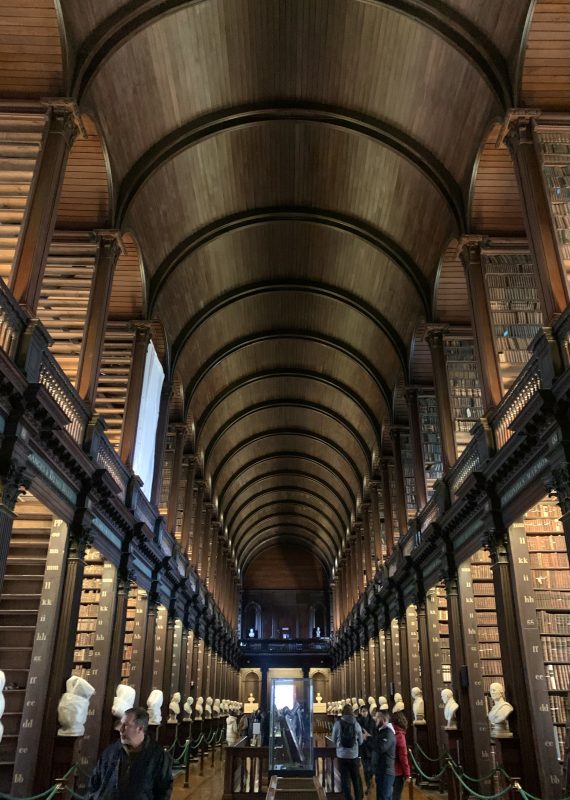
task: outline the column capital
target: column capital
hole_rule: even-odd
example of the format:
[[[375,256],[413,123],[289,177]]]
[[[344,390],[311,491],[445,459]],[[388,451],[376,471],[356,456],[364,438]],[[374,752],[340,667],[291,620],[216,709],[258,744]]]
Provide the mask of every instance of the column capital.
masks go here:
[[[118,229],[94,229],[93,233],[93,237],[97,243],[98,243],[102,246],[111,247],[117,251],[117,257],[125,252],[125,248],[121,231]]]
[[[47,109],[50,118],[51,128],[52,132],[61,133],[70,147],[78,135],[85,140],[88,136],[81,117],[81,113],[77,104],[73,98],[52,97],[42,98],[42,103]]]
[[[495,143],[497,148],[503,148],[510,145],[513,141],[532,141],[531,127],[534,120],[538,119],[541,115],[542,111],[536,108],[512,108],[507,111]]]
[[[132,320],[129,324],[129,328],[134,332],[137,339],[141,340],[145,340],[149,343],[152,333],[152,322],[147,320]]]

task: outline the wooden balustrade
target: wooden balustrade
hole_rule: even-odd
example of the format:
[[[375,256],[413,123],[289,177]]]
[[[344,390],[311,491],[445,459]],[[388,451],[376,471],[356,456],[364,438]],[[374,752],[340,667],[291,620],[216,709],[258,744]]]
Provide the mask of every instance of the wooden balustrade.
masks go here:
[[[82,445],[89,417],[89,411],[77,392],[70,382],[53,355],[49,351],[45,351],[42,358],[39,375],[39,381],[57,403],[69,419],[66,429],[73,440],[78,444]]]

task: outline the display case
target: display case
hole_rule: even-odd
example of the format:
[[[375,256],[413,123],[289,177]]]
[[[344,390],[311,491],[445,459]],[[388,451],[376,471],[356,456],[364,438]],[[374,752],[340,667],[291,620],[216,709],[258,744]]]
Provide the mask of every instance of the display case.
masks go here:
[[[269,744],[269,768],[270,774],[301,776],[312,775],[314,771],[313,752],[313,721],[312,717],[313,695],[312,680],[300,678],[281,678],[272,680],[271,687],[270,731]]]

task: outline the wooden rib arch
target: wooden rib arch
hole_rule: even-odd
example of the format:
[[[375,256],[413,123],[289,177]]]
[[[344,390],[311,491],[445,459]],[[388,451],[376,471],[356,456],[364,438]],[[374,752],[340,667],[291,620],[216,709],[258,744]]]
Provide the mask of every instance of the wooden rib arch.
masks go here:
[[[346,507],[342,505],[347,515],[347,519],[343,519],[338,509],[333,502],[329,498],[324,496],[314,489],[310,489],[307,485],[303,485],[287,483],[286,481],[292,479],[292,474],[286,475],[282,471],[274,473],[284,480],[282,484],[257,491],[250,495],[236,508],[234,512],[230,515],[229,511],[230,505],[224,511],[224,516],[225,524],[229,530],[233,530],[232,526],[234,522],[249,505],[268,495],[275,495],[276,492],[299,492],[311,495],[327,505],[332,511],[340,523],[342,531],[346,529],[347,523],[350,518],[350,513]],[[321,481],[320,485],[325,491],[329,488]],[[305,474],[304,480],[310,483],[311,479]],[[260,483],[266,476],[255,482]],[[338,500],[338,495],[332,495]]]
[[[357,467],[347,460],[343,453],[339,451],[335,444],[324,441],[322,437],[305,431],[298,432],[292,429],[278,430],[279,429],[263,433],[259,433],[243,442],[230,453],[228,453],[223,463],[219,465],[216,471],[216,480],[211,482],[216,488],[216,495],[222,496],[218,492],[217,481],[220,471],[231,462],[232,458],[250,446],[264,441],[273,444],[270,440],[279,437],[295,440],[295,446],[287,449],[278,449],[258,454],[241,465],[241,472],[250,465],[257,465],[261,461],[274,460],[278,456],[291,454],[309,459],[327,466],[334,475],[341,477],[342,481],[349,490],[352,497],[356,498],[362,483],[362,479]],[[302,438],[312,440],[327,453],[327,458],[321,458],[322,452],[315,456],[307,449],[299,449],[299,442]],[[353,486],[351,489],[348,479],[344,477],[348,471],[353,477]],[[347,464],[350,469],[346,469]]]
[[[119,227],[126,217],[130,207],[140,189],[164,164],[178,156],[181,152],[198,145],[211,137],[245,127],[278,121],[283,124],[303,122],[334,127],[372,140],[380,146],[388,148],[407,161],[423,175],[442,196],[453,217],[458,233],[465,229],[465,212],[461,187],[442,163],[429,150],[407,134],[390,123],[350,110],[322,104],[298,104],[293,105],[287,104],[275,104],[271,106],[252,105],[240,106],[221,110],[194,120],[169,133],[145,152],[128,171],[121,184],[116,211],[116,223]]]
[[[256,483],[273,474],[278,474],[284,470],[277,470],[273,473],[269,471],[255,476],[236,492],[225,507],[226,495],[229,491],[232,484],[245,473],[262,464],[279,460],[298,461],[313,463],[327,472],[345,488],[354,505],[356,501],[356,495],[342,473],[337,470],[329,463],[312,454],[307,454],[296,451],[277,451],[249,461],[233,474],[230,479],[220,490],[218,495],[220,506],[228,510],[239,495]],[[291,470],[291,474],[307,475],[317,479],[312,473],[307,473],[302,470]],[[342,503],[349,518],[350,512],[343,500]],[[339,493],[335,489],[335,494]],[[286,470],[285,474],[289,474]]]
[[[308,527],[291,523],[279,523],[279,524],[267,527],[258,531],[256,536],[252,537],[251,541],[246,544],[243,549],[239,550],[236,547],[236,558],[239,564],[247,560],[247,554],[251,547],[256,547],[255,543],[266,539],[268,533],[275,530],[283,532],[283,531],[290,530],[301,532],[300,537],[306,543],[318,543],[325,548],[326,552],[330,558],[330,564],[334,563],[336,550],[327,544],[327,540],[316,536],[314,531]]]
[[[283,222],[294,222],[307,223],[329,227],[352,235],[364,241],[387,256],[394,265],[404,273],[412,283],[419,298],[425,313],[429,318],[430,310],[430,288],[427,280],[419,267],[397,242],[383,232],[359,219],[343,213],[322,209],[297,206],[277,206],[257,209],[251,209],[224,217],[196,231],[177,245],[158,267],[151,280],[149,288],[149,313],[152,314],[164,285],[177,268],[195,252],[220,237],[232,232],[250,227]]]
[[[212,368],[229,356],[243,349],[252,344],[283,339],[299,340],[309,342],[315,342],[341,352],[361,367],[363,371],[367,373],[377,387],[388,409],[391,405],[391,391],[384,378],[369,360],[349,345],[335,338],[320,334],[309,333],[303,330],[284,329],[260,332],[233,340],[215,353],[203,363],[186,386],[185,391],[187,408],[191,407],[192,398],[197,387]]]
[[[371,448],[359,432],[345,419],[324,405],[308,402],[301,399],[281,399],[272,401],[263,401],[242,409],[227,420],[208,443],[204,451],[204,461],[206,468],[214,447],[221,441],[224,436],[233,426],[254,415],[258,412],[271,409],[292,408],[301,409],[314,412],[329,418],[346,430],[357,443],[367,461],[371,460]]]
[[[236,558],[240,561],[243,555],[260,537],[264,537],[268,531],[277,530],[281,531],[293,529],[303,533],[308,540],[317,541],[333,559],[338,548],[326,531],[313,520],[290,514],[275,515],[270,519],[252,527],[236,546]]]
[[[290,534],[279,534],[267,538],[258,542],[254,549],[245,557],[243,562],[240,566],[241,573],[244,573],[253,559],[266,549],[276,544],[280,544],[291,542],[298,544],[314,553],[320,563],[323,567],[326,575],[330,575],[334,562],[334,558],[330,563],[324,559],[321,551],[311,542],[304,538]]]
[[[337,455],[349,468],[356,480],[358,486],[362,479],[361,473],[358,466],[350,456],[346,453],[333,441],[328,438],[305,429],[285,428],[277,428],[266,431],[259,432],[243,440],[226,454],[217,466],[211,477],[213,487],[216,487],[218,477],[220,472],[237,454],[264,439],[269,439],[280,436],[293,437],[297,439],[306,439],[318,442]]]
[[[501,106],[505,109],[512,105],[512,92],[507,66],[500,52],[484,33],[460,13],[436,0],[367,0],[372,4],[380,6],[405,15],[428,29],[436,36],[444,40],[469,61],[483,78]],[[110,55],[141,30],[157,21],[164,15],[199,4],[204,0],[131,0],[124,7],[117,10],[95,28],[82,44],[79,50],[71,83],[72,95],[80,102],[93,78]]]
[[[278,506],[288,513],[301,517],[305,516],[314,522],[318,521],[313,517],[307,516],[298,511],[289,511],[289,506],[303,506],[303,508],[312,510],[318,517],[326,521],[330,526],[329,531],[338,538],[339,544],[342,540],[345,527],[342,523],[339,529],[323,508],[301,499],[300,495],[313,495],[320,501],[319,496],[314,492],[306,492],[299,487],[297,491],[298,495],[292,494],[286,497],[279,497],[274,490],[268,490],[267,495],[272,498],[268,501],[256,506],[249,511],[248,516],[241,520],[236,528],[228,525],[232,540],[237,544],[242,535],[246,535],[249,529],[261,522],[274,517],[276,513],[268,513],[269,509]],[[258,513],[263,513],[267,515],[252,520]],[[280,491],[290,491],[290,487],[283,487]],[[249,503],[243,507],[248,508]]]
[[[370,407],[359,397],[353,389],[346,384],[327,375],[306,369],[281,369],[277,368],[245,376],[227,386],[224,391],[212,399],[200,416],[196,423],[196,441],[200,440],[202,430],[206,425],[209,418],[219,405],[229,398],[234,393],[255,383],[276,378],[305,379],[320,383],[335,390],[349,398],[354,405],[360,410],[367,420],[375,434],[376,441],[380,446],[381,438],[381,431],[380,426]]]

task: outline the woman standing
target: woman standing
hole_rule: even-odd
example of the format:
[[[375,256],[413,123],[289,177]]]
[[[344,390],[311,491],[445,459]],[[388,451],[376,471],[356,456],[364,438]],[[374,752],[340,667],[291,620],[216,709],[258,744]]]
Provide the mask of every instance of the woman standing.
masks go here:
[[[400,800],[403,788],[405,782],[411,778],[411,772],[408,757],[408,751],[406,737],[406,733],[408,725],[407,719],[403,713],[400,711],[393,714],[392,719],[395,732],[396,744],[395,771],[395,777],[393,789],[393,800]]]

